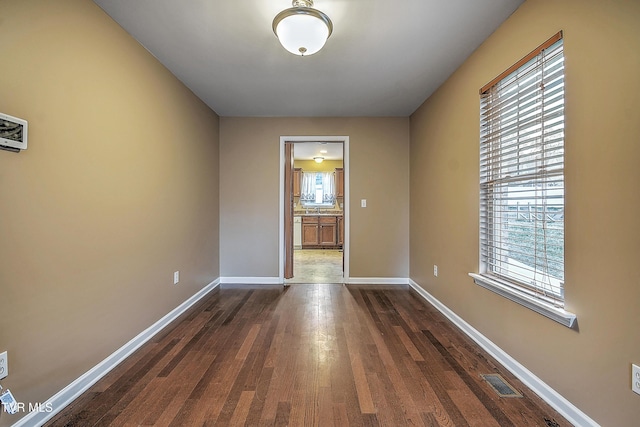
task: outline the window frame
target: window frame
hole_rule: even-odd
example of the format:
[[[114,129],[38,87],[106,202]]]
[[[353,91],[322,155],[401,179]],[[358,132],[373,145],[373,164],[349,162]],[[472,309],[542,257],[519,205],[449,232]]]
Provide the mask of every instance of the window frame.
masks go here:
[[[335,172],[325,171],[312,171],[310,172],[303,172],[302,182],[304,183],[307,176],[313,175],[312,179],[316,182],[313,185],[313,199],[305,198],[301,193],[300,201],[301,205],[306,208],[330,208],[335,206],[336,197],[335,194]],[[325,179],[327,175],[330,175],[331,183],[327,183],[333,192],[330,200],[325,200],[326,196]],[[307,191],[306,185],[302,184],[302,192]]]
[[[539,269],[537,252],[519,248],[522,255],[534,259],[534,266],[523,264],[512,257],[513,245],[508,237],[502,237],[502,230],[510,228],[507,217],[512,209],[502,198],[510,198],[516,188],[524,194],[528,194],[527,189],[536,188],[534,198],[536,208],[541,204],[543,208],[541,221],[545,263],[549,252],[552,236],[547,240],[547,224],[557,220],[546,217],[546,201],[555,198],[556,207],[559,200],[545,187],[549,183],[562,187],[561,208],[564,213],[564,137],[553,139],[553,143],[548,142],[549,134],[564,132],[564,88],[561,100],[561,131],[545,132],[546,110],[537,104],[531,109],[540,115],[540,137],[526,139],[517,134],[515,142],[505,143],[509,133],[502,129],[503,102],[516,100],[515,119],[511,118],[509,124],[520,130],[521,101],[525,95],[501,95],[502,86],[509,88],[510,81],[517,80],[524,71],[544,75],[548,68],[544,54],[548,48],[558,49],[562,55],[562,85],[564,81],[564,57],[563,34],[559,32],[480,89],[481,102],[480,129],[480,258],[479,273],[469,273],[476,284],[496,293],[571,328],[575,325],[576,315],[564,310],[564,252],[561,265],[562,277],[560,281],[551,274],[547,264],[546,271]],[[521,162],[533,164],[527,173],[503,171],[513,169],[513,160],[519,166]],[[548,147],[557,151],[555,159],[547,165],[548,157],[537,155],[538,151],[543,152]],[[496,121],[500,124],[498,137],[488,137],[486,129]],[[533,233],[534,245],[538,249],[539,226],[537,218]],[[553,237],[555,243],[559,238],[564,248],[564,221],[559,236]],[[521,145],[534,152],[527,158],[520,153]],[[552,97],[544,92],[538,96],[542,103]],[[498,114],[499,119],[484,117],[487,113]],[[529,285],[522,278],[529,279],[528,274],[533,274],[533,279]],[[482,162],[491,157],[491,168]],[[520,263],[524,268],[519,273],[515,273]],[[498,173],[493,173],[493,164],[497,164]],[[521,125],[529,131],[531,125]],[[516,207],[516,222],[520,208]],[[541,184],[540,195],[537,189]],[[497,156],[495,163],[492,156]]]

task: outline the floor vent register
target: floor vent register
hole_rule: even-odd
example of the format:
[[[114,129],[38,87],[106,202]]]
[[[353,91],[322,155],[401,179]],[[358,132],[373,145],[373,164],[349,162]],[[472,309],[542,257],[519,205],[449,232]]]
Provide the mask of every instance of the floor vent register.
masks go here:
[[[484,380],[488,382],[489,384],[500,397],[522,397],[522,394],[520,393],[504,379],[501,375],[497,374],[482,374],[481,376]]]

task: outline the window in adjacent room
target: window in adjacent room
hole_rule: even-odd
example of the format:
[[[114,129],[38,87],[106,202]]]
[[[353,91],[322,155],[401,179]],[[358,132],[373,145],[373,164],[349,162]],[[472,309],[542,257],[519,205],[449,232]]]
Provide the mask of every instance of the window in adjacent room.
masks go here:
[[[571,327],[576,316],[564,311],[564,62],[562,33],[558,33],[481,90],[480,187],[480,275],[472,274],[476,283]]]
[[[304,206],[308,206],[329,207],[334,205],[335,201],[335,177],[333,172],[303,172],[302,179],[302,187],[300,200]]]

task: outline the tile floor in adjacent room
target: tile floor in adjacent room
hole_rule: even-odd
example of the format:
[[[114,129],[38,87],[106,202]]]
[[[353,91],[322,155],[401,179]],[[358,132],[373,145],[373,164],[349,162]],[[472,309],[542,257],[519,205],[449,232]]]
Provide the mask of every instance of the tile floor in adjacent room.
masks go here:
[[[301,283],[343,283],[343,253],[341,250],[329,249],[300,249],[294,251],[294,277],[286,280],[286,284]]]

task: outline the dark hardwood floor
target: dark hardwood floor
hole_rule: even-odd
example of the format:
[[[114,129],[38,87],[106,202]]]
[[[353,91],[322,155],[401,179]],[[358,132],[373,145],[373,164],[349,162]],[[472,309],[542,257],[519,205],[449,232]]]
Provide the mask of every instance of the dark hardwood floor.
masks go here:
[[[223,286],[214,291],[115,369],[49,422],[46,426],[211,426],[215,425],[278,426],[348,426],[566,426],[571,425],[465,336],[452,324],[408,287],[355,286],[313,284],[289,286]],[[480,374],[499,373],[524,396],[520,398],[500,398]]]

